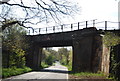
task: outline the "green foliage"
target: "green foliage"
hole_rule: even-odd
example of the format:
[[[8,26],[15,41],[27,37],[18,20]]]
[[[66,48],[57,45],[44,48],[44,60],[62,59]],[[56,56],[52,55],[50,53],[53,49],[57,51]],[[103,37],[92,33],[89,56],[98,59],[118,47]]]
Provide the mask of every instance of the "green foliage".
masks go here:
[[[26,32],[23,28],[18,25],[14,25],[13,27],[6,28],[3,32],[3,40],[2,38],[3,42],[2,40],[3,44],[3,48],[5,48],[7,50],[13,50],[15,48],[21,48],[26,49],[28,46],[27,41],[26,41],[24,36]]]
[[[57,50],[59,51],[57,51],[50,49],[46,48],[48,49],[43,49],[42,57],[42,61],[41,64],[43,68],[48,67],[51,65],[53,65],[55,61],[58,61],[63,65],[67,67],[68,67],[69,70],[72,70],[72,50],[68,50],[67,48],[61,48]]]
[[[116,45],[114,48],[113,46],[111,52],[111,56],[110,69],[110,76],[108,77],[115,79],[117,81],[119,81],[120,79],[120,74],[119,76],[120,72],[120,61],[118,61],[119,58],[116,52]],[[119,50],[119,49],[118,48],[118,50]]]
[[[111,48],[110,51],[111,55],[110,53],[110,60],[111,58],[110,62],[111,60],[110,65],[110,76],[109,77],[113,79],[116,79],[117,80],[119,76],[120,75],[116,73],[120,73],[119,72],[120,67],[119,69],[120,65],[120,62],[117,62],[117,58],[116,49],[115,47],[119,44],[120,44],[120,36],[116,34],[109,32],[107,32],[104,37],[104,43],[106,46]]]
[[[41,62],[41,64],[42,68],[46,68],[50,66],[51,65],[49,65],[45,62]]]
[[[54,60],[57,60],[57,52],[54,50],[50,49],[46,48],[48,49],[43,49],[42,56],[42,60],[41,64],[43,68],[50,67],[48,66],[54,65],[52,64],[56,61]]]
[[[72,50],[68,50],[67,48],[60,48],[58,51],[58,53],[60,58],[59,59],[60,63],[68,68],[68,71],[71,71],[72,69]]]
[[[55,57],[53,55],[49,55],[46,59],[45,62],[46,64],[51,65],[53,64]]]
[[[109,32],[107,32],[107,34],[106,32],[103,40],[105,45],[109,47],[113,46],[117,46],[115,45],[120,44],[120,37],[117,35],[113,33]]]
[[[2,77],[4,78],[12,76],[17,75],[28,72],[32,71],[32,69],[27,67],[20,68],[12,67],[10,68],[3,68],[2,71]]]
[[[69,58],[69,54],[70,56],[69,51],[67,48],[61,48],[59,49],[58,50],[59,58],[58,58],[61,64],[66,65],[68,65],[70,59]]]
[[[70,50],[69,53],[69,62],[67,66],[68,66],[68,70],[71,71],[72,71],[72,50]]]
[[[24,67],[25,65],[25,59],[24,54],[25,56],[25,51],[21,49],[16,49],[18,48],[14,49],[13,53],[10,55],[9,64],[10,67],[15,66],[20,67]]]
[[[5,28],[7,29],[4,29],[2,38],[3,42],[2,40],[3,46],[3,67],[11,67],[15,66],[19,68],[21,68],[25,66],[25,51],[29,46],[27,42],[27,41],[24,36],[26,33],[26,31],[21,27],[17,24],[7,27]]]
[[[63,65],[68,68],[68,71],[72,71],[72,64],[68,64],[70,65]]]

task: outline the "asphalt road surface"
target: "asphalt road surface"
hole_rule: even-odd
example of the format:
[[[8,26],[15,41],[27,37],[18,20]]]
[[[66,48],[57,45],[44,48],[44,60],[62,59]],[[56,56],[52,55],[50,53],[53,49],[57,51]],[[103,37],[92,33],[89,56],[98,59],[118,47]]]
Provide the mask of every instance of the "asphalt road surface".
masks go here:
[[[27,73],[21,75],[15,76],[2,80],[3,81],[67,81],[68,79],[68,72],[67,74],[68,70],[67,68],[63,66],[58,63],[55,64],[55,65],[48,68],[46,68],[40,71],[36,71]]]

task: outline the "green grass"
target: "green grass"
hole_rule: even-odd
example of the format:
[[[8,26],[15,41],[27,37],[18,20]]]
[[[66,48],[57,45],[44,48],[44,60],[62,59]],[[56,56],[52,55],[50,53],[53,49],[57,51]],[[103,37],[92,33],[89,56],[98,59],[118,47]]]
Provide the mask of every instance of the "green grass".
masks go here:
[[[41,62],[41,64],[42,68],[46,68],[50,66],[51,65],[46,64],[45,62]]]
[[[85,72],[82,72],[78,73],[70,73],[71,75],[80,76],[106,76],[102,73],[95,73]]]
[[[22,68],[18,68],[15,67],[11,68],[3,68],[2,71],[2,77],[4,78],[17,75],[21,74],[32,71],[32,69],[27,67]]]
[[[107,76],[102,73],[95,73],[89,72],[85,72],[75,73],[71,72],[69,74],[74,76],[78,76],[81,77],[81,76],[85,77],[83,76],[88,77],[105,77]],[[63,65],[68,68],[68,71],[72,71],[72,65]]]
[[[62,65],[68,68],[68,71],[72,71],[72,65]]]

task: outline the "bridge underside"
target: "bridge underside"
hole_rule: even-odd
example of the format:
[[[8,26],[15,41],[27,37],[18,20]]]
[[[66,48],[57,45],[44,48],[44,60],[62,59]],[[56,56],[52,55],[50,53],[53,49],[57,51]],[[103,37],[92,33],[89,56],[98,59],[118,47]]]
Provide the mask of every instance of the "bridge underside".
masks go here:
[[[73,41],[72,40],[66,41],[61,41],[63,40],[59,41],[52,41],[45,43],[47,42],[40,42],[35,44],[38,45],[38,43],[40,47],[59,47],[68,46],[72,46],[73,45]]]
[[[27,51],[29,52],[27,56],[27,66],[32,67],[34,69],[39,69],[41,64],[42,50],[43,47],[53,47],[68,46],[72,46],[73,48],[73,56],[72,71],[77,72],[86,71],[93,72],[97,72],[101,70],[101,64],[103,48],[102,35],[101,37],[102,32],[97,30],[94,28],[88,28],[84,29],[70,32],[57,33],[53,34],[39,35],[32,36],[28,36],[26,37],[30,40],[31,48]]]

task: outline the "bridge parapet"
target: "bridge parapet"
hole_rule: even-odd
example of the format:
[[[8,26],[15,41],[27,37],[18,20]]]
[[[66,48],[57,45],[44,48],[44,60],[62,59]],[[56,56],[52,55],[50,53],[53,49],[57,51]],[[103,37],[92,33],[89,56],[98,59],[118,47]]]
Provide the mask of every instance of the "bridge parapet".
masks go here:
[[[30,35],[27,35],[33,42],[38,43],[42,46],[48,46],[46,45],[50,46],[48,45],[52,46],[53,45],[49,45],[53,43],[50,42],[54,42],[56,45],[57,47],[57,43],[59,45],[58,43],[60,42],[62,46],[62,42],[64,47],[64,43],[66,46],[72,46],[73,44],[73,40],[76,39],[80,39],[80,37],[86,37],[87,36],[99,34],[101,32],[102,34],[101,30],[98,30],[94,27],[90,27],[92,28],[86,28],[79,30],[72,31],[68,32],[57,33],[47,34],[43,34],[31,36],[32,35],[28,36]],[[50,44],[48,44],[49,42]],[[70,43],[67,43],[68,42]]]
[[[94,20],[89,20],[91,21],[86,21],[75,23],[69,24],[65,24],[57,26],[46,27],[42,28],[29,28],[27,29],[28,33],[27,35],[32,35],[47,34],[52,33],[65,32],[79,30],[85,28],[95,27],[95,28],[99,30],[99,29],[106,30],[120,30],[120,22],[116,22],[106,21],[102,21],[98,22]]]

